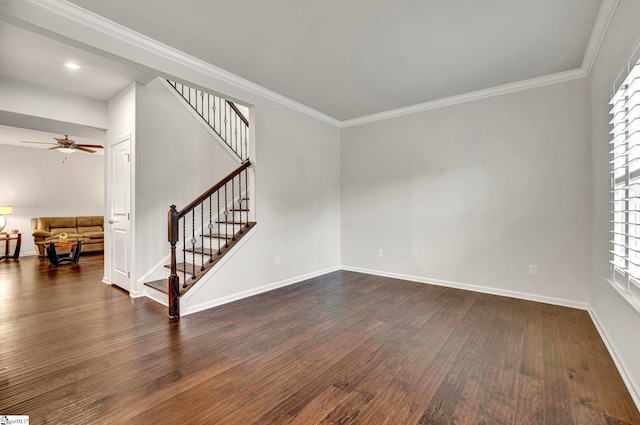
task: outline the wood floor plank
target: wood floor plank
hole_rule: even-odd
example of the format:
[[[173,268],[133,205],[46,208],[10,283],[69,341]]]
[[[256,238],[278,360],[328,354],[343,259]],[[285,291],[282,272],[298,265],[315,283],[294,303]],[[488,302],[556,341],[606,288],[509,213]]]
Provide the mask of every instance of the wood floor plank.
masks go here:
[[[524,425],[541,425],[545,424],[544,417],[544,383],[540,380],[529,376],[525,374],[521,374],[518,378],[516,410],[514,423]]]
[[[147,299],[131,299],[125,291],[101,283],[103,272],[102,255],[86,255],[78,264],[53,267],[45,260],[26,256],[18,262],[0,263],[0,295],[4,304],[0,328],[0,414],[28,414],[33,424],[51,423],[96,424],[164,423],[267,424],[322,424],[411,425],[415,424],[596,425],[640,425],[640,416],[588,314],[579,310],[344,271],[335,272],[170,322],[165,307]]]
[[[411,386],[407,383],[394,377],[384,386],[378,391],[375,397],[358,417],[358,423],[373,425],[381,425],[387,422],[391,413],[398,405],[402,404],[404,399],[411,390]]]
[[[543,344],[542,348],[544,369],[544,382],[545,422],[550,424],[557,423],[574,423],[573,404],[571,401],[571,394],[569,389],[568,376],[566,372],[565,362],[561,348],[563,341],[557,325],[557,318],[555,312],[545,314],[542,330],[548,337],[549,343]],[[551,306],[544,306],[546,311],[550,310]]]
[[[458,402],[451,416],[452,421],[458,425],[471,425],[480,423],[480,420],[484,420],[486,407],[489,403],[489,398],[476,379],[470,378],[466,381]]]
[[[449,371],[450,367],[462,346],[470,335],[469,330],[480,311],[476,310],[469,314],[477,298],[477,294],[469,294],[469,297],[460,297],[457,291],[449,291],[447,296],[443,300],[442,306],[420,330],[418,334],[424,345],[414,354],[400,371],[397,376],[412,386],[412,391],[403,399],[403,403],[396,407],[387,419],[386,424],[397,424],[401,423],[414,424],[421,420],[427,420],[425,412],[443,380]]]
[[[299,410],[295,416],[284,416],[280,418],[281,424],[296,425],[301,425],[318,424],[338,405],[343,404],[345,399],[351,395],[345,392],[340,389],[333,386],[329,386]],[[253,423],[256,425],[263,423],[259,421]]]
[[[600,404],[594,382],[585,357],[582,341],[587,335],[584,327],[577,326],[573,323],[578,323],[586,321],[581,317],[581,312],[571,310],[566,312],[557,322],[559,332],[565,341],[561,346],[561,350],[566,366],[566,371],[573,402],[572,407],[576,424],[607,425]]]

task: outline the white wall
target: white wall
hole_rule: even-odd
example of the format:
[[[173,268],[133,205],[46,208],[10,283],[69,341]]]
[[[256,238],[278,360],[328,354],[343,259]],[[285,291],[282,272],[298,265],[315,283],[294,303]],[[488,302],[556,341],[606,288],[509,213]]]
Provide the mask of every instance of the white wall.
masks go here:
[[[144,86],[139,84],[136,93],[136,200],[136,278],[142,276],[169,253],[169,245],[167,239],[167,213],[170,205],[175,204],[179,210],[207,190],[239,165],[202,125],[190,111],[170,90],[159,78]]]
[[[589,114],[588,81],[581,79],[572,81],[343,129],[342,134],[342,264],[346,266],[451,283],[529,295],[539,299],[549,298],[563,303],[585,305],[589,302],[590,187]],[[538,277],[528,276],[529,264],[538,265]],[[383,258],[377,258],[377,249],[383,249]]]
[[[112,98],[108,103],[108,129],[105,135],[106,147],[115,141],[129,134],[135,135],[136,105],[136,84],[134,83]]]
[[[24,82],[4,76],[0,76],[0,110],[59,121],[77,124],[106,130],[108,121],[107,114],[107,103],[105,102],[69,93],[47,87]]]
[[[247,295],[292,281],[302,276],[335,269],[339,266],[340,202],[340,160],[339,131],[334,127],[263,99],[253,98],[254,103],[256,136],[255,143],[256,151],[251,160],[255,164],[257,228],[254,235],[233,255],[219,272],[213,275],[195,291],[190,291],[184,299],[185,313],[211,306],[240,294]],[[274,266],[274,257],[280,257],[280,266]]]
[[[619,4],[591,75],[592,121],[592,208],[593,212],[592,278],[591,284],[593,312],[610,345],[614,350],[614,355],[627,373],[626,377],[636,401],[640,406],[640,313],[634,310],[604,279],[610,277],[609,258],[609,192],[610,188],[609,173],[609,151],[610,129],[609,102],[613,83],[625,64],[632,50],[640,41],[640,28],[637,17],[640,16],[640,2],[629,0],[622,0]]]
[[[77,153],[65,155],[58,151],[6,145],[0,145],[0,158],[4,158],[0,173],[0,180],[2,184],[2,190],[0,194],[0,205],[9,205],[14,208],[13,215],[7,217],[7,226],[5,230],[17,229],[24,234],[21,254],[35,254],[36,250],[31,232],[30,218],[47,216],[62,216],[101,215],[104,208],[103,185],[104,156]]]

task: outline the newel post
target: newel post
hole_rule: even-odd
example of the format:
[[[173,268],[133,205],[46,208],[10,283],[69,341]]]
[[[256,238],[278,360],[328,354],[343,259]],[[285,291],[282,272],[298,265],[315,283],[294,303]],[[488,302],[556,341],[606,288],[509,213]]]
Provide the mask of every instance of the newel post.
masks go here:
[[[170,275],[168,279],[168,294],[169,316],[172,318],[179,318],[180,314],[179,309],[179,279],[177,273],[176,244],[179,238],[179,232],[178,225],[179,215],[175,205],[171,205],[168,214],[168,239],[171,248]]]

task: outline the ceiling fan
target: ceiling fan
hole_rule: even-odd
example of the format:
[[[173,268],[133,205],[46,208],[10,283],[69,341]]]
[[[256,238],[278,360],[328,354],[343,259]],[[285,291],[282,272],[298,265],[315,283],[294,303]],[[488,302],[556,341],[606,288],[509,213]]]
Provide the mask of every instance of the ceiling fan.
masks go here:
[[[57,144],[52,142],[38,142],[22,141],[22,143],[39,144],[45,144],[56,145],[48,149],[54,150],[55,148],[64,153],[72,153],[78,150],[85,152],[91,153],[95,153],[96,151],[88,148],[98,148],[102,149],[104,147],[100,145],[86,144],[78,144],[73,140],[68,138],[66,134],[64,139],[60,138],[54,138],[57,142]]]

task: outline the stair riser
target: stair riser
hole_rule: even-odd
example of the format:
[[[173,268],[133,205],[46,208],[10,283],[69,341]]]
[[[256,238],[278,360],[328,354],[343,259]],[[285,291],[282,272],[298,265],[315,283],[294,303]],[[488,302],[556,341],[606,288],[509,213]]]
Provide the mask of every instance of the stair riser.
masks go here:
[[[204,239],[205,254],[199,253],[201,245],[199,239],[196,248],[195,259],[193,253],[189,251],[185,253],[187,262],[196,264],[196,265],[200,266],[209,261],[211,255],[205,252],[211,247],[213,251],[213,255],[214,261],[217,257],[217,252],[219,248],[222,249],[224,248],[226,243],[225,239],[219,239],[220,245],[218,245],[218,238],[211,238],[211,245],[209,245],[209,237]],[[181,250],[177,253],[179,261],[183,261],[183,254]],[[229,239],[228,243],[231,243],[233,240]],[[190,245],[187,249],[191,249]]]
[[[184,278],[183,271],[178,269],[177,273],[179,278],[180,283],[182,283]],[[202,264],[198,263],[195,264],[196,268],[195,271],[197,275],[201,270],[201,268]],[[188,281],[191,276],[193,272],[193,271],[190,267],[186,272],[187,272],[187,279]],[[187,261],[192,262],[192,258],[188,256]],[[205,260],[206,261],[208,260],[208,256]],[[196,256],[196,260],[198,259]]]
[[[228,216],[231,222],[232,221],[241,221],[245,222],[247,221],[247,217],[248,215],[246,211],[229,211],[229,215]],[[250,211],[249,213],[249,218],[250,216]]]
[[[218,225],[217,221],[243,222],[247,222],[247,212],[233,212],[229,211],[229,214],[226,216],[222,213],[219,220],[215,217],[213,217],[212,224],[212,233],[218,233]],[[209,223],[207,219],[202,228],[205,234],[207,234],[209,230]],[[221,231],[224,227],[224,224],[220,224]],[[196,225],[198,229],[200,226],[198,222]],[[249,215],[249,221],[251,221],[251,215]]]
[[[215,214],[212,218],[212,226],[211,233],[218,233],[218,225],[217,221],[228,221],[241,222],[254,221],[250,212],[230,211],[226,217],[222,211],[219,220]],[[198,236],[201,231],[205,234],[209,234],[209,225],[208,212],[202,223],[200,220],[199,211],[195,219],[195,232]],[[189,217],[186,223],[187,227],[185,231],[188,239],[192,233],[191,218]],[[220,233],[224,233],[225,224],[220,224]],[[233,230],[232,225],[228,225],[229,233]],[[239,227],[235,227],[235,232],[239,231]],[[182,238],[182,233],[180,235]]]
[[[233,235],[237,233],[242,229],[244,229],[245,225],[235,224],[222,224],[221,222],[220,227],[220,233],[222,234]],[[214,232],[217,233],[217,223],[214,228]]]

